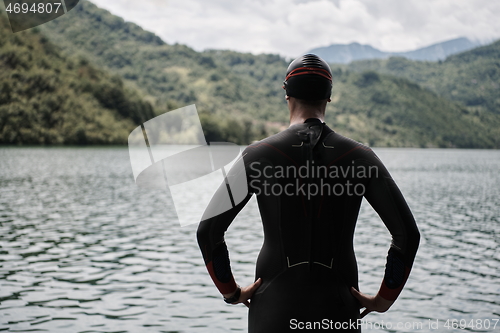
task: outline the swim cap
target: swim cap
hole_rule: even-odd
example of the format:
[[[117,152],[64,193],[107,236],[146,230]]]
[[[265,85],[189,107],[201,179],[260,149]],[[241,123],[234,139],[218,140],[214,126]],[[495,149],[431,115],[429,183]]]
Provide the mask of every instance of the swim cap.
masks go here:
[[[332,82],[332,74],[329,65],[321,58],[313,54],[307,54],[298,58],[291,62],[287,70],[284,86],[287,95],[295,98],[307,100],[317,100],[326,99],[331,96]]]

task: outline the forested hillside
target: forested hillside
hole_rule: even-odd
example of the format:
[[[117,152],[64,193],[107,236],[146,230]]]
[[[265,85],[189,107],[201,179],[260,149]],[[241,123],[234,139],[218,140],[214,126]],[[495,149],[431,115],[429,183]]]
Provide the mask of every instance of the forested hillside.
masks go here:
[[[116,75],[110,75],[92,66],[85,59],[67,58],[44,36],[35,29],[13,34],[6,18],[0,14],[0,143],[31,144],[114,144],[126,142],[129,133],[135,125],[154,116],[152,106],[140,98],[137,93],[124,87],[122,79]]]
[[[241,144],[247,144],[285,126],[288,118],[282,83],[288,62],[276,55],[256,55],[220,50],[197,52],[184,45],[168,45],[155,35],[104,10],[87,1],[81,1],[77,7],[67,14],[42,26],[42,33],[50,39],[44,42],[54,49],[61,61],[73,63],[79,76],[70,74],[74,80],[90,81],[80,67],[91,68],[99,73],[99,77],[115,83],[140,105],[152,105],[151,112],[138,112],[143,116],[157,114],[193,103],[197,106],[208,141],[229,141]],[[446,94],[427,85],[420,85],[417,77],[400,75],[395,72],[385,73],[382,65],[377,68],[360,63],[358,67],[333,66],[334,82],[332,101],[327,108],[327,122],[336,131],[373,146],[500,148],[499,116],[482,107],[474,109],[457,99],[453,101]],[[138,118],[127,119],[120,107],[111,109],[96,97],[97,105],[119,119],[108,122],[117,126],[120,122],[137,123]],[[65,72],[55,75],[56,66],[46,70],[59,79]],[[413,67],[428,63],[408,61]],[[28,58],[29,48],[18,53]],[[94,66],[99,66],[112,74],[97,70]],[[38,34],[31,32],[25,35],[42,37]],[[14,38],[12,33],[3,39]],[[79,87],[81,83],[75,82],[72,86]],[[88,59],[94,67],[81,59]],[[439,67],[443,64],[429,63]],[[6,48],[0,45],[1,53]],[[16,38],[24,39],[20,33]],[[8,108],[14,108],[9,101]]]
[[[500,146],[500,131],[486,121],[482,123],[478,116],[473,114],[460,104],[445,99],[413,82],[406,79],[370,71],[359,73],[347,70],[343,65],[332,65],[333,75],[333,87],[332,100],[327,109],[326,120],[336,131],[372,146],[407,147],[481,147],[488,148]],[[255,56],[245,55],[231,51],[212,51],[207,53],[211,54],[219,65],[230,67],[233,73],[238,73],[244,76],[250,74],[255,75]],[[285,95],[279,83],[275,81],[273,88],[277,94]],[[279,79],[272,78],[276,81],[282,80],[280,73],[274,73]],[[265,78],[264,74],[256,73],[261,78]],[[285,66],[281,70],[286,71]]]
[[[351,73],[341,75],[333,95],[334,101],[333,110],[327,114],[327,118],[331,123],[338,124],[344,133],[372,146],[425,147],[499,147],[498,129],[484,122],[480,122],[477,116],[473,115],[464,107],[440,97],[426,89],[406,79],[383,75],[372,71],[367,71],[360,74]]]
[[[347,68],[359,72],[370,70],[374,70],[378,72],[406,78],[422,85],[442,96],[461,103],[471,111],[477,114],[488,112],[500,115],[500,41],[491,44],[448,57],[444,62],[418,62],[396,57],[385,60],[357,61],[350,64]]]

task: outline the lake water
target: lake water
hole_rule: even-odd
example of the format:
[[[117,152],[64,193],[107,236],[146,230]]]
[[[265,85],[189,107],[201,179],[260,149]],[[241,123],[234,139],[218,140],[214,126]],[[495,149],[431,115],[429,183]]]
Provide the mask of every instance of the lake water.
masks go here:
[[[179,226],[171,199],[163,192],[139,189],[134,183],[127,148],[0,148],[0,331],[17,332],[209,332],[246,332],[247,309],[243,305],[233,306],[224,304],[206,271],[196,241],[195,233],[197,225]],[[464,332],[500,332],[500,161],[499,150],[385,149],[374,149],[392,174],[405,196],[422,233],[421,245],[408,283],[397,302],[384,314],[369,314],[364,332]],[[383,275],[386,255],[391,237],[374,211],[365,201],[359,218],[355,239],[362,292],[376,294]],[[245,285],[253,282],[254,264],[262,242],[262,230],[255,200],[252,200],[232,224],[227,235],[234,273],[238,283]],[[453,319],[464,328],[448,329],[444,324]]]

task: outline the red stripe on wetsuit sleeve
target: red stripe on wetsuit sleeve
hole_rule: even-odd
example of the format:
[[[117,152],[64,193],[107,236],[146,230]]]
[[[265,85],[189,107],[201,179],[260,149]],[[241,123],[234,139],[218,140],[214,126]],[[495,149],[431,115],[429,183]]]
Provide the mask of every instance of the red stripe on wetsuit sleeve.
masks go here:
[[[387,286],[384,278],[384,280],[383,280],[378,293],[380,296],[387,300],[392,301],[396,300],[399,295],[401,292],[409,276],[411,270],[409,267],[405,267],[405,276],[401,285],[396,288],[392,289]]]
[[[211,261],[206,264],[206,266],[210,276],[221,294],[228,294],[232,293],[236,290],[237,286],[233,276],[231,276],[231,280],[229,282],[225,283],[219,281],[216,276],[215,273],[213,266],[213,262]]]

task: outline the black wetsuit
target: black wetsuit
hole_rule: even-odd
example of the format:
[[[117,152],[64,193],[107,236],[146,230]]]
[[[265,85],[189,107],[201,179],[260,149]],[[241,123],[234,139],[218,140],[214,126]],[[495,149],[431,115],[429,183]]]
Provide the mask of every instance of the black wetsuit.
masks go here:
[[[370,148],[338,134],[316,119],[309,119],[303,124],[297,124],[275,135],[247,147],[243,153],[249,192],[245,200],[229,211],[201,222],[198,231],[198,240],[208,271],[221,293],[230,293],[237,289],[230,268],[228,253],[224,240],[224,233],[235,217],[248,201],[252,194],[256,193],[264,230],[264,242],[257,261],[256,278],[262,278],[262,284],[252,298],[249,313],[249,333],[295,331],[300,326],[308,323],[321,322],[323,327],[316,326],[319,332],[332,323],[355,321],[359,318],[359,303],[350,293],[350,286],[358,288],[358,276],[356,259],[353,249],[353,235],[363,195],[380,216],[392,235],[393,240],[388,254],[385,275],[379,293],[386,299],[393,300],[397,298],[408,277],[419,244],[419,233],[412,215],[401,193],[382,163]],[[227,177],[242,177],[236,172],[230,172]],[[217,192],[209,205],[217,205]],[[224,185],[218,191],[226,191]]]

